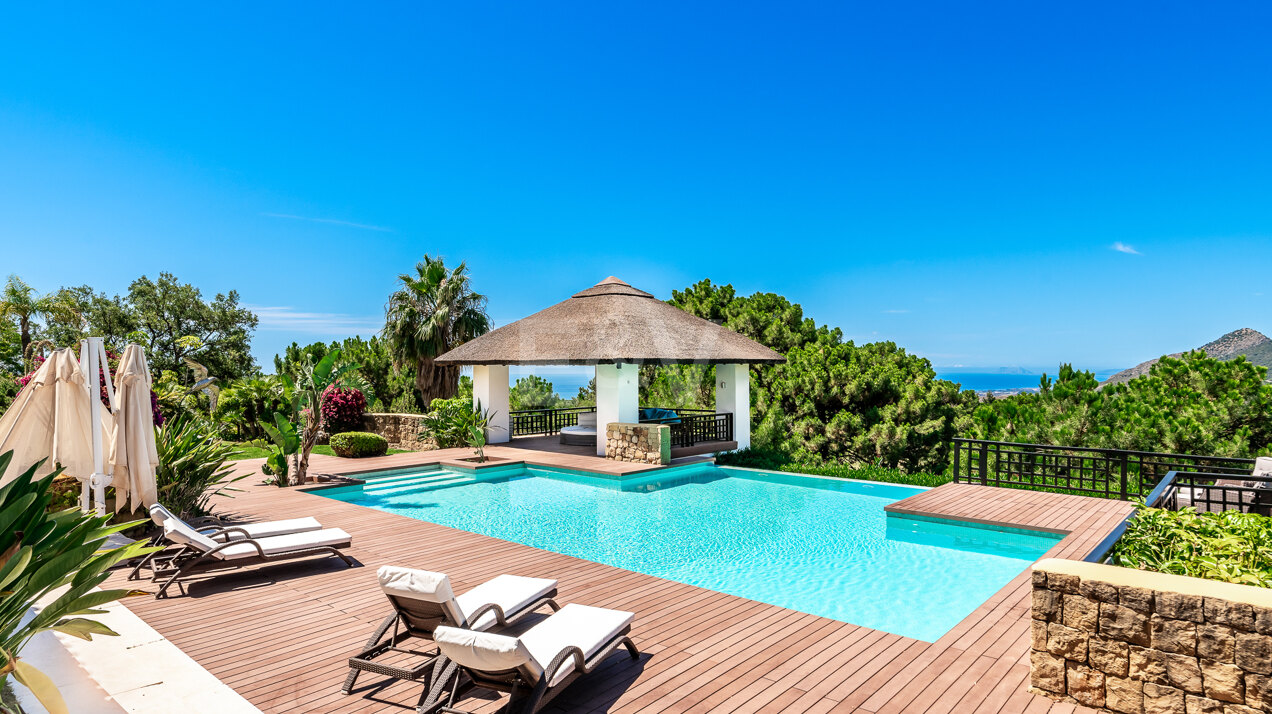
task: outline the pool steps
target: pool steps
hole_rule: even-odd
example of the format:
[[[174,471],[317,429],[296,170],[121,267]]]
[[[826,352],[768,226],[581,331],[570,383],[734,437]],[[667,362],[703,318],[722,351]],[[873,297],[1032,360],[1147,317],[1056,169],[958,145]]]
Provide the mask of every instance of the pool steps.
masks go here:
[[[363,494],[380,496],[391,495],[407,491],[418,492],[434,490],[477,480],[471,477],[448,472],[436,471],[369,479],[362,487]]]

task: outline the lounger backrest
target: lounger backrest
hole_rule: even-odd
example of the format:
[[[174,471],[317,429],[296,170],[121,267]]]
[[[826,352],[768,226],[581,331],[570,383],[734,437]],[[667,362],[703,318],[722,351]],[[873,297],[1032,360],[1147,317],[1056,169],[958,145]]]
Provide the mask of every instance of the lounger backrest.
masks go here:
[[[394,566],[382,566],[376,574],[382,590],[391,602],[406,626],[414,632],[431,636],[435,628],[442,624],[457,625],[466,625],[466,617],[454,597],[448,576],[440,573]]]
[[[445,656],[468,670],[478,684],[483,677],[498,680],[517,672],[531,685],[535,685],[544,674],[544,667],[518,638],[440,625],[435,631],[433,638],[439,649]]]
[[[166,538],[172,542],[190,546],[205,552],[214,549],[220,544],[189,526],[179,519],[173,518],[164,521],[163,526]]]
[[[149,512],[152,521],[157,525],[162,527],[167,520],[180,520],[160,503],[156,503],[150,507]]]
[[[1252,476],[1264,478],[1272,478],[1272,457],[1256,457],[1254,467],[1252,471]],[[1263,480],[1253,482],[1254,487],[1259,488],[1272,488],[1272,482],[1264,481]]]

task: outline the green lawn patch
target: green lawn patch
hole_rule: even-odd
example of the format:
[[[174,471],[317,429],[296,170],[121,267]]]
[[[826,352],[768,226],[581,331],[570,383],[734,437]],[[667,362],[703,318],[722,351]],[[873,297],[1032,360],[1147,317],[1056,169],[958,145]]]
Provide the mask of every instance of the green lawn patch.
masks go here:
[[[232,442],[236,452],[230,457],[231,461],[266,457],[273,451],[272,447],[264,446],[262,442]],[[312,453],[330,456],[336,455],[329,445],[317,445],[313,448]],[[390,448],[386,454],[406,453],[408,450]]]

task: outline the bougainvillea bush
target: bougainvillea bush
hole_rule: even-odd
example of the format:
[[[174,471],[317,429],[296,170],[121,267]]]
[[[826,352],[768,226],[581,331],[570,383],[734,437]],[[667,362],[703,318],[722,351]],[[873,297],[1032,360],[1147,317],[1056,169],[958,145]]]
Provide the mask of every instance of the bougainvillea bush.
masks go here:
[[[353,388],[343,388],[332,385],[323,390],[321,405],[324,428],[329,435],[363,429],[363,418],[366,407],[366,398],[360,390]]]

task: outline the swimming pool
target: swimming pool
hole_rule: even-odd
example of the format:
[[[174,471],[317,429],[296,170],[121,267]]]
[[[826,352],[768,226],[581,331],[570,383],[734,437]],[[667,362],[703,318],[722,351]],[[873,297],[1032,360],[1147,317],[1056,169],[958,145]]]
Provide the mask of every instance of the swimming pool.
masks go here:
[[[364,485],[314,491],[327,497],[880,630],[927,641],[935,641],[1056,543],[1061,536],[1043,532],[983,527],[946,520],[905,518],[886,514],[883,506],[922,491],[913,487],[737,469],[704,464],[675,468],[621,481],[578,472],[516,465],[474,473],[445,470],[397,472],[368,480]]]

